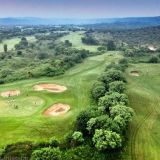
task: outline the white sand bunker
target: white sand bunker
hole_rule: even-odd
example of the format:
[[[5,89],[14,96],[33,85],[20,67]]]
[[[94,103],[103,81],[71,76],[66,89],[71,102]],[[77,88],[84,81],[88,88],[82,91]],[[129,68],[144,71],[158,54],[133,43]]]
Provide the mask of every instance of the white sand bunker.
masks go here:
[[[70,110],[70,106],[66,104],[58,103],[56,104],[55,104],[46,110],[43,114],[47,116],[57,116],[62,115],[66,113]]]
[[[64,86],[62,86],[55,84],[37,84],[39,85],[35,85],[34,88],[35,91],[39,91],[46,90],[50,92],[58,93],[66,91],[68,89]]]
[[[7,97],[16,96],[20,95],[20,91],[18,90],[10,90],[8,91],[2,92],[1,95],[3,97]]]
[[[136,77],[140,76],[138,71],[132,71],[129,73],[133,76],[137,76]]]

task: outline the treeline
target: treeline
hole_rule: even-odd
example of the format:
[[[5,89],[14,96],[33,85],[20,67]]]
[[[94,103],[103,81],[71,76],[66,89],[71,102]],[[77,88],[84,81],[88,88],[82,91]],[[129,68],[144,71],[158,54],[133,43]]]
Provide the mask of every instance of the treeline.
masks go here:
[[[133,46],[138,45],[136,46],[145,45],[152,45],[159,46],[160,36],[160,26],[156,26],[158,27],[148,27],[136,29],[124,30],[112,30],[114,31],[110,30],[111,31],[106,30],[105,33],[107,33],[109,32],[113,38],[113,39],[117,41],[118,40],[126,43],[130,45],[131,46]]]
[[[75,64],[80,63],[87,57],[93,55],[93,53],[87,50],[81,50],[70,48],[60,47],[57,46],[56,50],[54,55],[51,55],[44,52],[41,52],[36,55],[35,59],[30,60],[29,58],[24,60],[20,62],[20,61],[12,57],[13,52],[8,52],[6,57],[1,57],[4,59],[1,61],[1,65],[3,63],[7,63],[7,67],[5,68],[1,68],[0,71],[0,83],[10,82],[12,81],[26,79],[31,78],[35,78],[39,77],[44,76],[50,77],[55,76],[62,74],[68,69],[74,66]],[[22,56],[23,52],[19,51],[17,51],[18,56]],[[14,62],[8,63],[13,60],[11,59],[14,59]],[[61,52],[58,51],[61,49]]]
[[[119,61],[119,65],[114,63],[108,66],[107,66],[106,70],[99,78],[97,82],[93,85],[92,92],[92,96],[95,101],[97,105],[95,107],[89,108],[89,110],[82,112],[78,117],[76,122],[77,130],[81,132],[86,138],[92,140],[91,144],[95,146],[98,151],[105,151],[105,153],[113,151],[118,150],[122,147],[125,141],[125,136],[126,130],[130,121],[132,120],[133,112],[132,108],[127,107],[128,103],[128,98],[126,94],[124,94],[126,80],[123,76],[122,71],[124,71],[127,66],[127,59],[123,59]]]

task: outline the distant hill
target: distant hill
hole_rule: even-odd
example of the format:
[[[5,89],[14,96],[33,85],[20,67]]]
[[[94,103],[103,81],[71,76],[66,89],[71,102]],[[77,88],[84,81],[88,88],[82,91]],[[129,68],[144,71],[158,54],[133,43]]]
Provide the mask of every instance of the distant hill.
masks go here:
[[[92,19],[50,19],[38,18],[30,17],[18,18],[14,18],[10,17],[12,18],[0,18],[0,25],[70,25],[84,25],[95,28],[115,27],[127,27],[129,28],[136,27],[155,26],[160,25],[160,17],[144,17],[126,18],[114,18]]]

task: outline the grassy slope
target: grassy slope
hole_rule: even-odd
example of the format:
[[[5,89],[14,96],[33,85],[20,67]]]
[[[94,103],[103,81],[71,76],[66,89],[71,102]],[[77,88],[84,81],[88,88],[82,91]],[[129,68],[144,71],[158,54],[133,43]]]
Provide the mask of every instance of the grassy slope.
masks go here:
[[[36,109],[32,115],[28,116],[18,117],[18,118],[14,116],[20,116],[19,112],[23,111],[18,108],[17,115],[15,110],[12,115],[8,116],[0,116],[0,127],[2,132],[0,132],[0,146],[19,141],[30,140],[36,141],[45,140],[54,135],[61,139],[72,127],[73,122],[80,111],[83,110],[90,105],[90,97],[89,99],[90,94],[89,92],[93,82],[97,79],[98,74],[99,74],[103,71],[105,66],[107,62],[114,61],[121,56],[114,53],[113,57],[108,54],[106,54],[89,58],[85,60],[83,64],[80,64],[70,70],[64,75],[59,77],[51,78],[46,78],[27,80],[8,84],[1,86],[0,91],[3,91],[9,89],[15,89],[20,88],[22,92],[21,98],[25,98],[27,93],[29,97],[38,97],[44,100],[43,105]],[[33,85],[42,82],[51,82],[65,85],[69,88],[65,93],[57,94],[50,93],[46,92],[36,92],[31,89]],[[57,118],[51,117],[49,118],[42,115],[43,111],[54,103],[58,102],[67,103],[71,105],[71,111],[65,115]],[[20,108],[24,105],[26,105],[22,100],[18,107]],[[4,102],[4,98],[0,98],[0,103]],[[0,109],[3,109],[2,105]]]
[[[133,122],[130,127],[129,138],[130,136],[128,157],[124,159],[139,160],[159,160],[160,158],[159,150],[160,148],[160,141],[159,143],[160,135],[160,95],[160,83],[159,78],[160,74],[160,70],[158,69],[160,66],[159,64],[135,64],[137,65],[133,65],[128,69],[127,74],[129,83],[128,88],[128,93],[130,100],[130,106],[135,109],[136,114]],[[128,74],[132,70],[136,70],[140,71],[140,77],[133,77]]]
[[[86,45],[82,43],[81,39],[84,33],[85,32],[79,31],[81,32],[72,32],[68,35],[61,38],[60,40],[63,42],[66,40],[70,40],[70,41],[73,45],[74,48],[80,49],[84,49],[92,51],[97,51],[98,46],[93,46],[95,45],[92,46]]]
[[[1,43],[0,44],[0,52],[3,52],[3,45],[6,44],[8,45],[8,50],[10,50],[14,49],[14,46],[20,42],[21,38],[14,38],[5,40]],[[26,37],[29,42],[34,42],[36,40],[34,36],[28,36]]]

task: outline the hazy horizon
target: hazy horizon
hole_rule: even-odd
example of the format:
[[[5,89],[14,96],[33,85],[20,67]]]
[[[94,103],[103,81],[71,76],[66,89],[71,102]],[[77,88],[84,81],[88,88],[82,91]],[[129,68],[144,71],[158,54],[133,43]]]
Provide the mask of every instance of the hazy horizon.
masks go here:
[[[0,0],[1,3],[0,8],[0,18],[13,17],[17,18],[22,17],[26,17],[49,18],[61,18],[80,19],[84,19],[107,18],[116,18],[139,17],[150,17],[159,16],[160,14],[159,8],[160,4],[160,0],[126,0],[114,0],[110,1],[106,0],[69,0],[58,0],[60,1],[52,0],[26,0],[28,1],[20,0]]]

